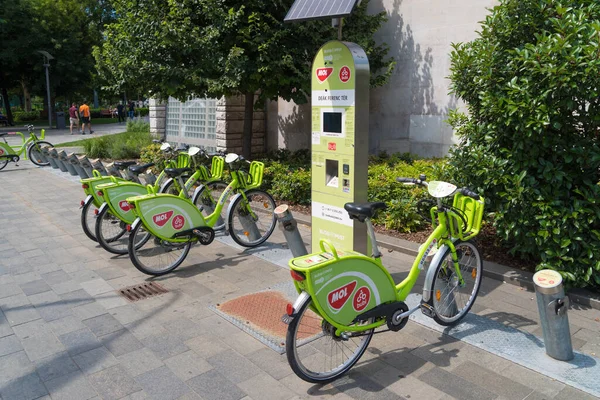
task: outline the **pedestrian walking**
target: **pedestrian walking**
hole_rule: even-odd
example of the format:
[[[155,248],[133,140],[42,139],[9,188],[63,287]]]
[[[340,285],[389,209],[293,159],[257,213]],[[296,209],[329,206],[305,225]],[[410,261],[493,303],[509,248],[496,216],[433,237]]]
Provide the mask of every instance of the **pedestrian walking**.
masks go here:
[[[124,113],[125,107],[122,103],[121,100],[117,106],[117,110],[118,122],[120,123],[125,121],[125,118]]]
[[[80,132],[79,123],[80,123],[79,118],[78,111],[77,107],[75,103],[72,103],[72,105],[69,109],[70,128],[70,132],[72,136],[73,134],[73,128],[75,125],[77,132]]]
[[[129,106],[129,118],[132,119],[134,118],[134,109],[135,105],[133,101],[130,101]]]
[[[89,133],[92,134],[95,132],[92,130],[91,119],[90,109],[85,100],[81,106],[80,106],[79,110],[81,115],[82,127],[82,134],[85,134],[85,128],[86,124],[89,125]]]

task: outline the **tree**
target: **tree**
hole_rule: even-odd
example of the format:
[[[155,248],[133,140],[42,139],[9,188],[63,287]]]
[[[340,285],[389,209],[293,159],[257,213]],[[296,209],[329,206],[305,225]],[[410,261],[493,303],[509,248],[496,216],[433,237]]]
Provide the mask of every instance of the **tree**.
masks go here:
[[[251,140],[253,108],[262,108],[266,99],[282,98],[305,104],[310,88],[310,68],[313,56],[321,45],[337,36],[337,30],[331,27],[330,21],[316,21],[297,24],[285,24],[283,20],[293,1],[237,0],[183,0],[175,3],[163,0],[119,0],[114,2],[117,18],[107,29],[105,42],[95,52],[99,73],[116,92],[127,86],[150,92],[164,98],[171,96],[183,99],[194,95],[216,97],[243,94],[247,100],[244,125],[244,155],[249,156]],[[372,35],[385,20],[385,13],[369,16],[366,12],[368,2],[364,1],[347,21],[344,31],[346,40],[352,40],[363,46],[370,57],[373,72],[371,81],[375,86],[385,83],[394,66],[393,60],[384,60],[387,50],[387,45],[375,45]],[[254,103],[254,94],[258,92],[258,100]]]
[[[499,236],[512,246],[512,251],[539,260],[538,268],[550,268],[559,271],[569,284],[600,286],[600,199],[599,173],[600,163],[600,73],[600,6],[596,0],[501,0],[482,24],[479,38],[469,43],[455,45],[451,57],[451,77],[453,91],[466,102],[468,114],[453,112],[451,122],[461,139],[460,146],[453,151],[450,162],[459,181],[479,189],[487,198]]]

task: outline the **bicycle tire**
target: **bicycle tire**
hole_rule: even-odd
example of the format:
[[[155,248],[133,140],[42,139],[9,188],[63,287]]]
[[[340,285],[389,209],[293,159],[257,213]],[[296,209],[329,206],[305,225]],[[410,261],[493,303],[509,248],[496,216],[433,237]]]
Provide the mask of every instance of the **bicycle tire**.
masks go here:
[[[193,200],[193,201],[197,208],[201,211],[204,218],[206,218],[215,210],[221,195],[228,185],[222,181],[212,181],[203,186],[202,188]],[[226,205],[229,199],[225,199],[221,212],[221,216],[212,228],[216,231],[224,229],[226,218],[224,215],[226,213],[227,209]]]
[[[159,187],[159,193],[163,193],[170,194],[177,196],[178,196],[180,192],[177,188],[175,184],[175,180],[171,178],[169,178],[164,184]]]
[[[82,228],[87,237],[92,241],[97,242],[97,239],[95,235],[95,219],[96,215],[91,210],[96,209],[93,201],[91,201],[84,205],[81,212],[81,222]],[[90,222],[92,222],[94,226],[93,233],[90,227]]]
[[[41,145],[48,145],[53,147],[53,145],[46,141],[37,141],[29,145],[27,149],[27,156],[30,161],[34,164],[41,167],[50,165],[50,161],[44,161],[46,162],[40,161],[45,159],[42,152],[40,148]],[[33,149],[37,149],[35,151],[42,155],[41,158],[39,156],[37,157],[32,153]]]
[[[177,268],[186,258],[191,248],[192,242],[178,243],[173,243],[164,241],[156,237],[146,230],[142,223],[133,223],[134,227],[129,236],[128,249],[129,257],[136,268],[143,273],[154,276],[158,276],[166,274]],[[154,257],[159,265],[157,268],[150,266],[149,257]],[[174,257],[169,255],[170,252],[184,250]],[[139,235],[145,235],[141,238],[138,238]],[[162,261],[167,259],[167,263]]]
[[[434,319],[439,325],[447,326],[456,324],[468,313],[475,301],[480,288],[483,272],[482,259],[479,251],[474,243],[470,241],[456,241],[455,246],[462,275],[465,285],[461,288],[453,266],[450,248],[446,249],[438,264],[430,267],[435,269],[435,275],[431,285],[431,298],[428,303],[435,309]],[[468,281],[473,283],[472,288],[464,290]],[[464,302],[465,294],[468,296]]]
[[[8,166],[8,158],[6,158],[2,157],[1,159],[0,157],[0,170],[1,170],[6,167],[7,164]]]
[[[244,222],[248,225],[247,219],[250,215],[245,208],[245,200],[243,196],[237,197],[231,205],[231,211],[228,216],[228,226],[229,232],[233,240],[242,247],[256,247],[263,243],[271,236],[276,224],[276,219],[274,211],[276,207],[275,201],[271,195],[264,191],[259,189],[251,189],[244,192],[254,214],[257,218],[250,222],[250,226],[244,226]],[[236,224],[236,219],[240,223]]]
[[[99,244],[107,251],[113,254],[122,255],[128,253],[128,240],[126,224],[123,222],[116,216],[111,213],[109,207],[103,207],[97,216],[95,228],[95,235]]]
[[[368,346],[374,333],[374,329],[362,332],[363,336],[346,339],[334,338],[331,332],[335,330],[320,316],[314,313],[309,307],[312,301],[310,297],[299,307],[296,317],[289,324],[286,337],[286,353],[289,365],[297,376],[307,382],[322,384],[330,382],[342,376],[361,358]],[[342,358],[342,363],[335,366],[328,371],[315,371],[314,368],[321,366],[325,369],[328,364],[333,365],[337,363]],[[356,338],[359,342],[354,351],[345,343],[355,343]],[[302,322],[306,316],[308,322],[303,326]],[[305,352],[307,356],[305,362],[301,358]],[[350,356],[344,362],[343,360],[349,352]],[[324,344],[316,342],[324,338]],[[328,358],[332,358],[333,362],[328,363]],[[309,346],[305,349],[300,349],[304,346]],[[312,337],[322,335],[313,339]]]

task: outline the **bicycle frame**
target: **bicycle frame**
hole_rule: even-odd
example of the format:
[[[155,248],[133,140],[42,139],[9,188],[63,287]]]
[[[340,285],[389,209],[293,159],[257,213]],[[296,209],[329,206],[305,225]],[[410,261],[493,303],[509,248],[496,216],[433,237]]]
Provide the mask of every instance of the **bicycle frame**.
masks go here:
[[[26,149],[34,142],[44,140],[45,136],[45,131],[43,128],[41,131],[41,139],[38,139],[34,132],[29,132],[30,137],[26,139],[23,133],[17,132],[12,133],[13,135],[17,135],[21,136],[22,140],[22,145],[9,145],[4,137],[4,142],[0,142],[0,156],[19,156],[24,155],[23,158],[24,160],[28,160]]]
[[[450,234],[456,227],[454,220],[460,218],[454,211],[441,207],[441,201],[431,211],[435,228],[420,249],[406,278],[397,284],[383,265],[375,238],[375,234],[370,220],[365,220],[373,249],[373,258],[353,251],[337,251],[327,239],[320,242],[321,252],[311,254],[290,260],[289,264],[297,291],[300,295],[293,306],[294,313],[306,298],[303,292],[312,298],[311,309],[336,328],[336,335],[340,335],[344,332],[360,332],[376,328],[386,324],[385,317],[368,325],[355,325],[355,317],[385,303],[404,302],[412,290],[433,248],[438,248],[427,271],[422,300],[428,301],[431,295],[430,288],[436,272],[435,268],[448,249],[451,253],[455,271],[460,282],[463,281],[454,244],[457,240],[467,240],[478,233],[478,227],[469,235],[463,236],[461,227],[456,236]],[[419,308],[406,311],[407,316]]]

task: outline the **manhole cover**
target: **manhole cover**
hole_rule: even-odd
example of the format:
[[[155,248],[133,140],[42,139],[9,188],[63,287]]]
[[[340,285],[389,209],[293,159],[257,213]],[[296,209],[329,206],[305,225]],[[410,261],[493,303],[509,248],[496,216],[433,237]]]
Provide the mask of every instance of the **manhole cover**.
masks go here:
[[[150,283],[145,283],[127,287],[119,290],[118,293],[130,301],[134,302],[166,293],[169,291],[163,287],[159,284],[154,282],[148,282]]]

